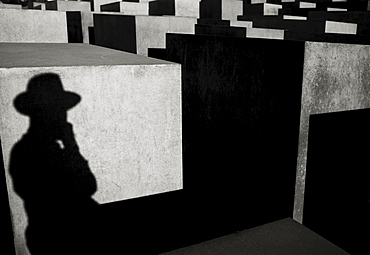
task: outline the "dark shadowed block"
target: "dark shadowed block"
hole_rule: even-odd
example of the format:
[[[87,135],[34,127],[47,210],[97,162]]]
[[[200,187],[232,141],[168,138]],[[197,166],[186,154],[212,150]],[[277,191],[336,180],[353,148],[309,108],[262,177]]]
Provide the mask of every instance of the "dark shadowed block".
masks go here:
[[[94,27],[88,27],[89,38],[89,42],[90,44],[95,45],[95,32]]]
[[[68,11],[66,12],[67,18],[68,40],[69,43],[83,43],[82,25],[81,20],[81,12],[79,11]]]
[[[183,133],[184,157],[184,191],[191,202],[188,206],[202,213],[194,219],[186,220],[190,222],[202,221],[199,226],[193,225],[199,232],[203,231],[209,235],[218,235],[268,222],[292,215],[294,193],[302,82],[304,43],[300,42],[194,35],[167,34],[166,44],[167,48],[167,60],[182,64]]]
[[[156,58],[159,59],[166,60],[166,49],[160,48],[148,48],[148,57]]]
[[[116,15],[94,14],[94,20],[95,42],[96,45],[129,52],[132,53],[137,53],[135,16],[121,15]]]
[[[163,0],[159,1],[155,1],[149,2],[149,15],[175,15],[175,0]]]
[[[369,153],[368,146],[370,142],[370,109],[310,115],[307,161],[307,173],[303,224],[311,229],[352,254],[370,254],[369,242],[370,238],[370,209],[369,192],[370,188]]]
[[[120,12],[120,2],[112,2],[114,3],[105,4],[100,6],[100,11],[113,12]]]
[[[222,18],[222,0],[202,0],[200,3],[200,18],[210,19],[214,19],[221,20]]]

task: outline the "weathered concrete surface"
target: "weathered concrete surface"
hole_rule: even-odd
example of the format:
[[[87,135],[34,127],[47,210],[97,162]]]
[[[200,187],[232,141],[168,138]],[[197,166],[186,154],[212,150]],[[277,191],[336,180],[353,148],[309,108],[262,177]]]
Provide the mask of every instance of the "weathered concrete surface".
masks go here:
[[[291,217],[294,200],[297,149],[300,120],[304,46],[304,42],[299,42],[214,36],[167,34],[166,47],[167,60],[182,64],[183,123],[184,159],[184,181],[186,196],[183,203],[185,208],[196,208],[204,217],[185,215],[190,229],[198,229],[201,236],[216,232],[230,233],[250,227],[254,224],[261,224],[273,221],[273,218]],[[219,219],[215,225],[214,218]],[[284,66],[280,63],[284,58]]]
[[[22,10],[0,9],[0,42],[10,42],[55,43],[68,43],[66,13],[64,12],[47,11],[27,10]]]
[[[98,45],[110,48],[126,51],[137,54],[147,56],[148,52],[148,48],[165,48],[165,37],[166,33],[183,33],[194,34],[194,25],[198,22],[196,18],[187,17],[161,16],[129,16],[117,14],[98,14],[94,14],[95,43]]]
[[[304,70],[302,94],[302,103],[299,142],[297,168],[296,186],[294,212],[294,219],[302,223],[303,216],[304,196],[306,173],[306,169],[309,126],[309,118],[311,114],[325,113],[367,108],[370,108],[370,91],[369,87],[370,61],[370,46],[342,44],[305,42],[305,49]]]
[[[330,21],[326,21],[325,26],[325,33],[347,34],[351,34],[356,35],[357,33],[357,24],[355,23],[338,22]]]
[[[0,67],[1,141],[9,199],[13,222],[17,254],[26,254],[24,231],[27,224],[27,219],[21,198],[14,192],[12,180],[8,170],[10,152],[13,146],[25,133],[29,125],[27,117],[18,113],[13,106],[13,100],[20,93],[25,91],[30,78],[41,73],[52,72],[59,75],[65,90],[73,91],[82,97],[81,102],[68,112],[68,121],[73,124],[74,133],[82,155],[87,161],[97,181],[98,189],[93,198],[100,203],[105,203],[174,190],[182,189],[181,102],[180,65],[168,62],[84,44],[0,44]]]

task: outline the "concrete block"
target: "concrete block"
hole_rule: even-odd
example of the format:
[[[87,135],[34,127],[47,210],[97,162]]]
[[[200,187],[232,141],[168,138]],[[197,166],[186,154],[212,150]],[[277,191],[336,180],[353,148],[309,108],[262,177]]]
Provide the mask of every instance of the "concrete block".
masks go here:
[[[118,1],[116,0],[92,0],[92,9],[90,10],[97,12],[101,12],[100,7],[102,5],[110,3],[114,3]]]
[[[60,0],[56,1],[47,1],[45,2],[46,6],[46,10],[50,10],[67,11],[77,11],[86,12],[91,11],[90,6],[90,2],[78,1],[69,1]]]
[[[244,16],[251,15],[276,15],[280,14],[278,13],[279,9],[282,9],[282,5],[265,3],[259,4],[248,4],[244,3],[243,8],[243,14]]]
[[[222,19],[225,20],[237,20],[237,16],[243,14],[243,2],[238,0],[223,0],[222,3]]]
[[[194,26],[197,22],[197,18],[183,17],[159,16],[130,16],[111,14],[94,14],[95,43],[98,45],[110,48],[126,51],[137,54],[147,56],[148,52],[148,48],[165,48],[165,33],[177,32],[194,34]]]
[[[68,42],[66,13],[64,12],[47,11],[27,10],[22,10],[0,9],[0,42],[31,42],[64,43]],[[10,25],[8,24],[18,24],[16,25]]]
[[[15,184],[29,194],[38,187],[45,187],[41,201],[47,208],[52,208],[56,193],[53,187],[68,187],[67,183],[59,183],[61,179],[48,180],[48,176],[38,175],[31,162],[26,172],[17,172],[19,176],[9,172],[9,164],[12,150],[26,132],[30,124],[28,117],[17,112],[13,104],[15,97],[26,91],[30,79],[40,74],[55,73],[60,77],[64,90],[71,91],[81,96],[81,101],[68,112],[68,120],[73,126],[73,131],[81,154],[88,162],[89,168],[97,184],[97,189],[91,198],[101,204],[181,189],[182,185],[181,84],[180,65],[168,62],[85,44],[42,44],[2,43],[0,47],[0,65],[1,143],[4,161],[5,172],[14,231],[15,245],[17,254],[27,254],[24,232],[28,223],[36,221],[31,213],[24,208],[24,201],[30,209],[33,201],[18,189],[14,190]],[[58,232],[63,226],[56,227],[59,221],[68,215],[58,215],[59,210],[52,210],[46,214],[55,219],[47,224],[52,227],[36,243],[41,241],[45,247],[57,248],[63,250],[69,245],[67,237],[60,239]],[[65,210],[73,199],[65,194],[61,211]],[[44,215],[46,208],[34,208],[39,215]],[[75,216],[79,211],[75,208],[70,208]],[[98,233],[103,238],[107,233]],[[47,243],[48,239],[53,240],[52,244]],[[93,219],[93,223],[102,219]]]
[[[198,226],[200,232],[207,233],[222,229],[223,233],[234,233],[232,225],[242,228],[253,222],[267,223],[269,217],[284,217],[282,211],[287,210],[287,216],[292,213],[298,139],[304,46],[304,42],[213,36],[167,34],[166,47],[168,60],[180,63],[182,67],[183,123],[184,159],[184,177],[187,181],[186,188],[188,194],[185,200],[191,201],[191,208],[197,208],[206,215],[197,222],[204,222],[199,225],[192,224],[190,228]],[[241,208],[240,201],[246,201],[250,210],[230,210],[230,208]],[[220,219],[213,229],[209,229],[215,222],[207,216],[212,212],[213,216]],[[199,216],[196,212],[187,222],[196,222]],[[203,202],[207,196],[207,205]],[[281,59],[286,60],[281,65]]]
[[[307,20],[307,17],[301,16],[284,15],[283,15],[283,19],[288,20]]]
[[[31,9],[46,10],[46,3],[33,2],[32,4],[32,8],[28,7]]]
[[[152,15],[170,15],[184,17],[194,17],[199,18],[199,4],[200,0],[157,0],[149,3],[149,14]]]
[[[301,223],[304,218],[303,211],[306,176],[308,177],[310,173],[306,172],[308,147],[309,120],[311,115],[316,114],[370,108],[370,96],[368,88],[370,60],[370,46],[364,45],[338,44],[306,42],[305,50],[304,71],[302,97],[302,102],[300,132],[297,167],[296,192],[295,199],[294,218]]]
[[[246,37],[249,38],[257,38],[270,39],[274,39],[283,40],[284,38],[284,30],[280,29],[269,29],[259,28],[255,28],[251,27],[253,28],[247,28],[247,32]]]
[[[147,3],[126,2],[125,2],[116,2],[112,3],[102,4],[100,7],[100,11],[105,12],[120,12],[126,15],[148,15],[149,13],[149,4]]]
[[[316,8],[316,3],[306,2],[299,2],[299,8],[305,9],[306,8]]]
[[[356,35],[357,33],[357,24],[353,23],[349,23],[332,21],[326,21],[325,26],[325,33],[329,33],[346,34],[351,34]]]
[[[251,21],[245,21],[231,20],[230,23],[231,26],[242,27],[251,28],[253,24],[253,22]]]
[[[15,9],[19,10],[23,8],[22,7],[20,4],[5,4],[0,2],[0,9]]]
[[[335,11],[339,12],[337,11],[342,12],[346,12],[347,10],[348,9],[340,8],[332,8],[328,7],[327,10],[329,12],[337,12]]]

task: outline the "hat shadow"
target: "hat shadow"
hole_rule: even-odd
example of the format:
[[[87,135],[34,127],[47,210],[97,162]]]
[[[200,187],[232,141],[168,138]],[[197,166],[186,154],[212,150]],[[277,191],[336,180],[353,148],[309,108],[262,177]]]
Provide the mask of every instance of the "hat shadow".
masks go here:
[[[10,157],[9,171],[12,178],[14,190],[23,200],[28,220],[28,224],[25,235],[28,248],[31,254],[98,254],[96,237],[99,227],[97,219],[97,211],[98,203],[91,197],[97,190],[97,182],[89,167],[88,162],[81,154],[74,134],[72,124],[67,122],[67,111],[79,103],[81,98],[78,94],[64,90],[60,77],[53,73],[43,73],[30,79],[26,91],[18,95],[14,100],[14,106],[19,113],[30,117],[30,125],[28,130],[17,143],[13,146]]]

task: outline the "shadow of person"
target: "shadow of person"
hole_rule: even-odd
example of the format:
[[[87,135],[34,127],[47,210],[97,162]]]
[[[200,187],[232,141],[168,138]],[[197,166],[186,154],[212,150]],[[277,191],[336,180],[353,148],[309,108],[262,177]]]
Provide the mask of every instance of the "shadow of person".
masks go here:
[[[28,219],[28,225],[26,231],[27,246],[32,254],[90,254],[95,250],[97,229],[94,224],[98,203],[90,197],[98,190],[96,180],[89,168],[88,163],[80,153],[73,131],[72,124],[67,122],[67,111],[76,105],[81,99],[79,95],[64,90],[59,76],[52,73],[45,73],[33,77],[28,84],[27,91],[20,94],[14,99],[14,106],[20,113],[30,117],[30,125],[28,131],[12,149],[9,168],[15,191],[23,200]]]

